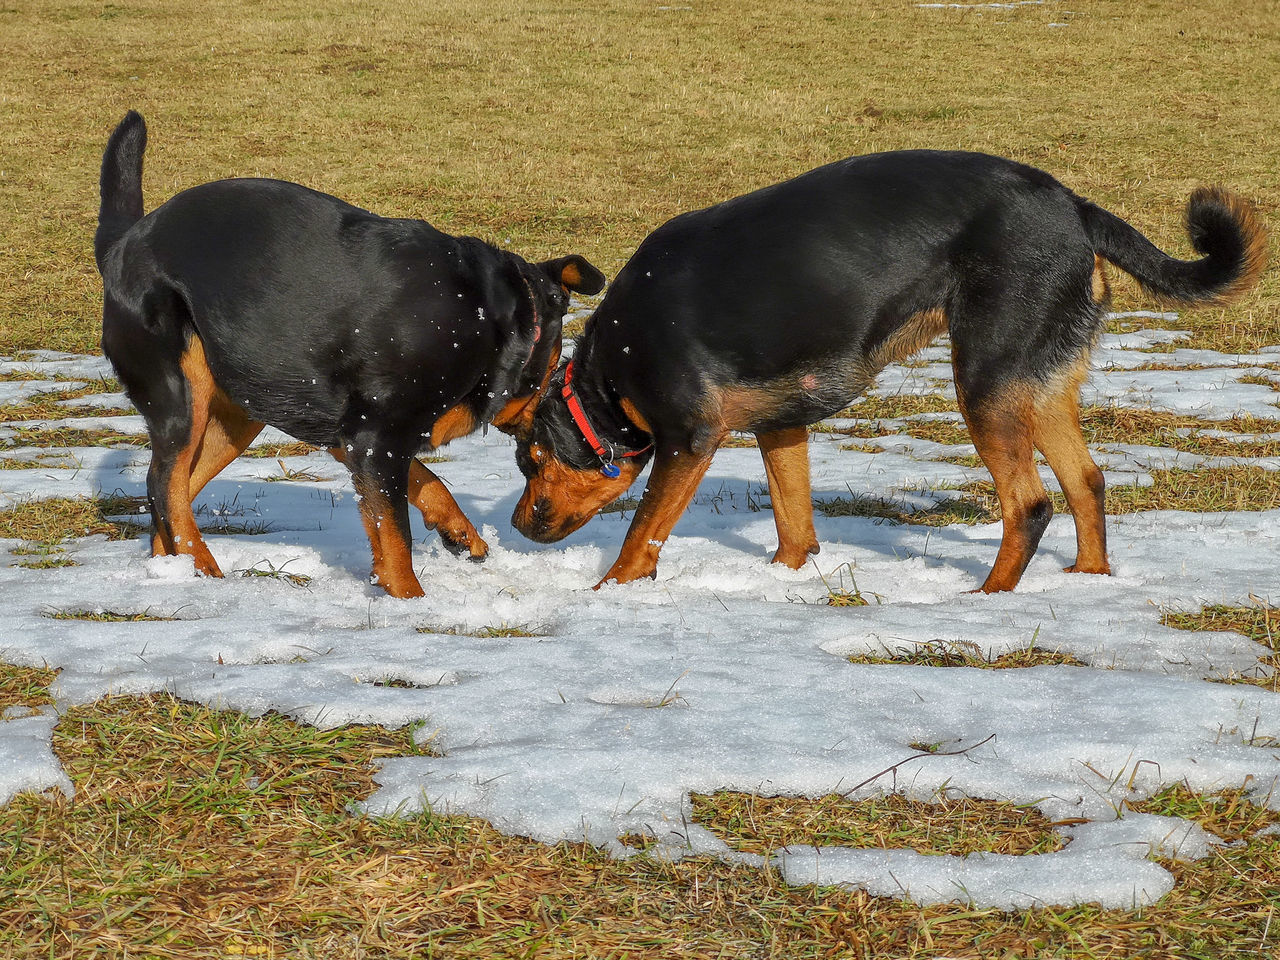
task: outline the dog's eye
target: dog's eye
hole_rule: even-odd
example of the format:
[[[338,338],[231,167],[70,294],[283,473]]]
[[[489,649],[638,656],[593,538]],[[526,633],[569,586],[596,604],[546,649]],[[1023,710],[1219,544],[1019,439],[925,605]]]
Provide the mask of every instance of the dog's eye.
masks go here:
[[[534,463],[540,465],[544,463],[547,459],[547,452],[540,444],[534,444],[530,447],[529,454]]]

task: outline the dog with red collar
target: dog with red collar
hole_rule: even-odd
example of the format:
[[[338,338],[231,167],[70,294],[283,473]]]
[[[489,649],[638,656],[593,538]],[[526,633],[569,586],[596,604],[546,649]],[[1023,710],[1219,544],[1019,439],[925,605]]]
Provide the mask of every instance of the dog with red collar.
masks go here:
[[[197,527],[190,504],[203,487],[240,454],[267,424],[329,451],[350,468],[373,558],[373,580],[395,598],[424,595],[412,565],[408,508],[411,500],[450,550],[483,561],[488,548],[445,487],[415,456],[488,424],[520,437],[530,426],[536,401],[560,360],[562,322],[572,291],[593,295],[603,288],[604,276],[576,254],[535,264],[474,238],[448,236],[420,220],[386,219],[294,183],[258,179],[220,180],[184,190],[144,217],[141,183],[147,129],[141,115],[131,111],[112,134],[104,155],[95,255],[104,283],[103,348],[131,400],[146,421],[153,451],[146,487],[152,517],[152,555],[191,555],[200,574],[222,576]]]
[[[906,358],[945,332],[950,336],[957,399],[978,453],[991,471],[1003,514],[1003,538],[983,592],[1010,590],[1017,584],[1053,513],[1033,457],[1038,448],[1058,478],[1075,520],[1078,552],[1071,571],[1108,574],[1102,475],[1090,456],[1079,426],[1078,399],[1091,346],[1103,327],[1110,292],[1103,261],[1119,266],[1164,304],[1224,305],[1254,285],[1265,263],[1265,230],[1249,204],[1221,188],[1198,188],[1188,202],[1186,227],[1199,259],[1184,261],[1167,256],[1127,223],[1066,189],[1047,173],[1003,158],[960,152],[909,151],[854,157],[665,223],[646,238],[611,286],[578,342],[571,366],[557,372],[516,455],[527,483],[511,522],[530,539],[549,543],[567,536],[628,489],[651,457],[653,470],[618,557],[600,583],[655,576],[660,549],[689,503],[718,446],[733,430],[755,433],[763,457],[780,544],[773,560],[797,569],[819,549],[813,526],[806,425],[839,411],[870,386],[883,366]]]

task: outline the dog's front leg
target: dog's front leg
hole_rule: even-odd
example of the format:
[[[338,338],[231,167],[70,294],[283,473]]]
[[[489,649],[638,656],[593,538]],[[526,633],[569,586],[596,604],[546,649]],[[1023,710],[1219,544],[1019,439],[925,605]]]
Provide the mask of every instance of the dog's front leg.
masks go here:
[[[466,551],[472,561],[481,562],[487,557],[489,548],[457,504],[441,480],[431,471],[415,458],[410,461],[408,477],[408,499],[421,513],[427,528],[438,532],[445,547],[456,556]],[[345,450],[340,446],[329,449],[330,454],[338,461],[350,466]]]
[[[619,557],[594,589],[608,582],[626,583],[644,577],[654,577],[661,548],[675,524],[687,508],[711,462],[716,444],[709,444],[706,454],[694,454],[687,450],[671,449],[659,446],[648,485],[626,536]]]
[[[814,531],[807,444],[809,431],[804,426],[757,434],[758,443],[764,462],[780,545],[771,562],[784,564],[793,569],[798,569],[808,562],[808,557],[819,552],[820,548]]]
[[[441,480],[418,460],[414,459],[410,464],[408,482],[408,494],[410,502],[421,511],[426,526],[437,531],[444,546],[455,556],[467,552],[473,562],[483,562],[487,556],[489,547],[462,511]]]
[[[411,457],[392,450],[367,435],[343,440],[343,458],[351,470],[363,524],[371,545],[373,560],[373,580],[394,598],[412,598],[424,596],[424,591],[413,569],[409,530],[407,488]]]

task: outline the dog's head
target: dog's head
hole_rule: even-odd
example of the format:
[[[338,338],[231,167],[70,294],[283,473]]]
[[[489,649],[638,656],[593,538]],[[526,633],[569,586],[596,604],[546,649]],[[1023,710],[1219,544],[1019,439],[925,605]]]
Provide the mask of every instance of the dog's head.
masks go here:
[[[526,480],[526,487],[513,513],[512,523],[523,535],[537,542],[548,543],[560,540],[577,530],[605,506],[622,496],[637,478],[651,455],[651,447],[635,455],[619,457],[606,464],[587,441],[572,415],[563,393],[565,370],[563,366],[550,379],[547,392],[538,405],[527,434],[518,441],[517,463]]]
[[[591,296],[598,293],[605,287],[606,277],[582,256],[572,255],[536,264],[523,264],[520,272],[523,289],[519,292],[526,295],[532,307],[528,330],[523,330],[514,349],[528,351],[527,357],[516,356],[512,358],[519,371],[511,385],[506,388],[506,398],[502,405],[489,419],[496,428],[519,438],[527,437],[531,428],[539,397],[545,392],[560,360],[562,344],[562,322],[568,309],[570,292]]]

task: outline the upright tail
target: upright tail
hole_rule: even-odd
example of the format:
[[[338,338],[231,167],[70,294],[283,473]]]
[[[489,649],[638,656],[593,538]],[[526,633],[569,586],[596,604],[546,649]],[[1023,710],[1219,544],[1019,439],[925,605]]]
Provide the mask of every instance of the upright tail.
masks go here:
[[[1187,205],[1185,223],[1193,247],[1202,258],[1184,261],[1168,256],[1128,223],[1085,199],[1077,200],[1081,218],[1098,254],[1138,280],[1147,292],[1172,305],[1223,306],[1248,291],[1257,281],[1266,263],[1266,230],[1251,204],[1222,187],[1202,187],[1193,191]]]
[[[95,258],[101,273],[107,251],[143,216],[142,169],[147,136],[145,121],[138,112],[130,110],[110,136],[103,158],[100,183],[101,201],[98,226],[94,241]]]

